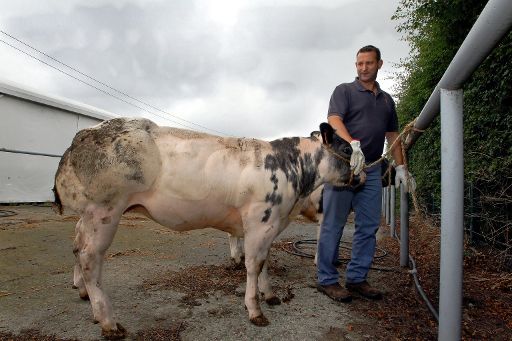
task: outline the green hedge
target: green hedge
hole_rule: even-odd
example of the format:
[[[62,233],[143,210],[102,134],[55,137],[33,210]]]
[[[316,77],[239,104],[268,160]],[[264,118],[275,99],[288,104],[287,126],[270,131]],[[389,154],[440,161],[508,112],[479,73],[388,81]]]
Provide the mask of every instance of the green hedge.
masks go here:
[[[475,225],[488,241],[498,242],[510,248],[511,229],[512,191],[512,32],[506,37],[476,71],[464,86],[464,168],[467,191],[465,208],[468,224]],[[412,47],[411,54],[399,64],[404,71],[394,77],[398,84],[395,90],[398,98],[397,107],[400,122],[403,127],[418,115],[469,31],[487,2],[483,0],[454,0],[450,1],[420,0],[401,0],[393,18],[397,23],[397,27],[403,38]],[[419,201],[432,213],[439,213],[440,197],[440,122],[438,116],[409,151],[409,167],[417,181]]]

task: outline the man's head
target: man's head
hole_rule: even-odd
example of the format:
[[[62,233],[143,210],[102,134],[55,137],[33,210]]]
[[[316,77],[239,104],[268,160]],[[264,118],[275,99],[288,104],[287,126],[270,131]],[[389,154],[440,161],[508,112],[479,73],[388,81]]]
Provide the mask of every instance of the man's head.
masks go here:
[[[356,57],[356,67],[358,76],[360,81],[364,83],[370,82],[374,82],[377,77],[378,71],[381,67],[383,63],[381,59],[380,51],[376,46],[368,45],[363,47],[357,52]]]

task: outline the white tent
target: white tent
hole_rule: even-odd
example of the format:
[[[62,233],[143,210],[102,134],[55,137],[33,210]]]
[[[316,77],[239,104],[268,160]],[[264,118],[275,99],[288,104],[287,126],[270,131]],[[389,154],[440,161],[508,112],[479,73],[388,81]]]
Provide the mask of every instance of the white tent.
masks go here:
[[[106,119],[117,117],[117,115],[89,106],[66,99],[51,96],[4,81],[0,81],[0,203],[19,202],[38,202],[53,201],[53,195],[52,191],[55,173],[61,156],[70,144],[76,132],[81,129],[95,125]]]

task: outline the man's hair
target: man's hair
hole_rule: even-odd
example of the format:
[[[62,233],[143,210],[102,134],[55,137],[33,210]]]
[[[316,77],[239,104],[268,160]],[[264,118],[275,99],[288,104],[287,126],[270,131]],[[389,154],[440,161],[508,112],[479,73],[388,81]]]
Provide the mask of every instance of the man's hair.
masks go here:
[[[380,50],[376,47],[372,45],[368,45],[359,49],[359,50],[356,55],[356,58],[359,53],[371,52],[375,52],[377,57],[377,61],[380,61],[381,59],[381,55]]]

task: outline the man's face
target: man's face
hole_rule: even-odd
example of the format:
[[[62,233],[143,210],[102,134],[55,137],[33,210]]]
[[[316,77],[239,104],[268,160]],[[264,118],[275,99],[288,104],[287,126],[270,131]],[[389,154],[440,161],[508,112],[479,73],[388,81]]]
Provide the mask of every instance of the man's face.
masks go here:
[[[356,62],[356,67],[358,76],[360,81],[364,82],[368,82],[375,81],[377,77],[378,70],[382,67],[382,60],[378,61],[376,52],[372,51],[373,52],[362,52],[357,55]]]

